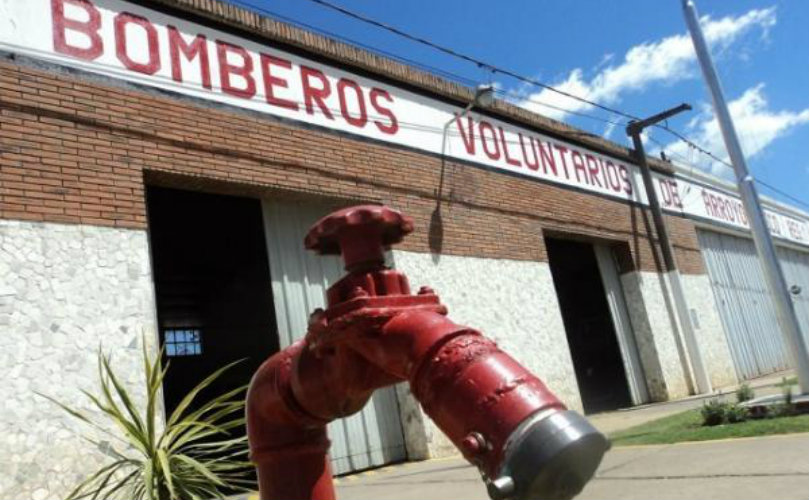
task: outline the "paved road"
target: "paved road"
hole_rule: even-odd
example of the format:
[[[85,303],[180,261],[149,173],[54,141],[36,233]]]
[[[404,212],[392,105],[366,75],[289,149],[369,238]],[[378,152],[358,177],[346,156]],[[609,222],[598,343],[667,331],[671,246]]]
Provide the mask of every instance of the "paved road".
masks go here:
[[[608,453],[596,477],[578,498],[583,499],[704,499],[708,500],[781,499],[809,500],[809,433],[780,436],[655,446],[617,447]],[[484,500],[488,497],[476,470],[458,458],[401,464],[338,479],[338,499],[343,500],[415,500],[430,499],[453,500]]]

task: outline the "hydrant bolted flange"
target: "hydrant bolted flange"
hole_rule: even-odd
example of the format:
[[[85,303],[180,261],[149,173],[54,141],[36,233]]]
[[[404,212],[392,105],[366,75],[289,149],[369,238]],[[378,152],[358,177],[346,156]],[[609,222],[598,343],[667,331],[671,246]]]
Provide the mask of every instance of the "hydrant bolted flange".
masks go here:
[[[582,416],[566,409],[543,382],[476,330],[450,322],[437,294],[427,285],[412,295],[406,275],[384,266],[384,251],[414,229],[412,219],[385,206],[363,205],[340,210],[319,220],[306,236],[305,247],[321,254],[341,254],[348,274],[327,290],[327,309],[313,312],[305,338],[269,358],[259,369],[251,382],[247,404],[247,422],[252,460],[257,464],[261,500],[292,499],[333,500],[334,493],[327,451],[326,423],[361,410],[375,389],[406,381],[425,412],[470,461],[481,470],[492,499],[570,498],[578,493],[592,476],[609,444]]]

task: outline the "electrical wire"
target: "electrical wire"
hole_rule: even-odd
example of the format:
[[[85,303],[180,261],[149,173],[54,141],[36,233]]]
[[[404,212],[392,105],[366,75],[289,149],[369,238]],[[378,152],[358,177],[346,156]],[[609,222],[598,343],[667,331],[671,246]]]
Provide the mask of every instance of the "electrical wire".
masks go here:
[[[388,31],[411,41],[425,45],[441,52],[477,65],[492,72],[509,76],[515,79],[555,93],[588,105],[631,120],[641,120],[638,116],[562,90],[533,78],[522,75],[511,70],[499,67],[492,64],[423,38],[409,33],[388,24],[350,10],[326,0],[308,0],[311,2],[333,10],[352,18]],[[615,125],[626,125],[623,123],[619,123],[550,104],[536,101],[537,104],[550,107],[568,113],[598,120]],[[713,154],[695,144],[678,132],[665,125],[658,124],[654,125],[672,134],[708,155]],[[719,161],[723,161],[715,157]]]
[[[422,44],[496,73],[502,74],[603,110],[633,120],[641,120],[637,116],[578,96],[537,80],[491,64],[440,45],[423,38],[407,33],[397,28],[324,0],[309,0],[309,1],[336,11],[342,14],[391,32],[412,41]],[[266,14],[278,17],[293,24],[300,25],[319,33],[345,41],[401,61],[448,76],[452,80],[472,84],[477,83],[472,79],[401,56],[325,30],[273,12],[263,7],[241,0],[231,0],[236,3]],[[628,122],[618,122],[527,97],[523,94],[495,88],[495,92],[515,96],[524,102],[528,102],[569,114],[617,126],[626,126]],[[699,152],[732,168],[732,166],[706,149],[695,143],[679,132],[662,123],[653,125],[673,135]]]
[[[553,86],[504,68],[502,68],[423,38],[406,32],[398,28],[350,10],[326,0],[309,0],[309,1],[333,10],[362,22],[376,26],[409,40],[432,48],[441,52],[477,65],[492,72],[509,76],[515,79],[553,92],[611,113],[635,120],[639,120],[638,117],[559,89]]]
[[[762,180],[754,178],[754,181],[761,186],[770,190],[806,208],[809,208],[809,203],[794,196]],[[668,154],[674,157],[682,160],[686,164],[690,165],[689,178],[693,173],[694,169],[696,168],[694,164],[688,160],[685,156],[677,152],[669,151]],[[648,139],[660,147],[661,151],[665,151],[666,146],[659,141],[655,139],[650,135],[646,135]],[[722,164],[731,168],[733,166],[722,161]]]
[[[311,2],[338,12],[346,16],[391,32],[401,37],[432,48],[441,52],[471,63],[497,74],[502,74],[523,82],[555,93],[588,105],[631,120],[640,120],[637,116],[559,89],[551,85],[500,67],[459,52],[421,37],[413,35],[395,27],[350,10],[326,0],[308,0]],[[289,23],[362,48],[428,71],[464,85],[471,86],[475,84],[475,80],[425,63],[390,52],[289,17],[243,0],[230,0],[235,3],[282,20]],[[614,126],[625,126],[627,122],[620,122],[544,102],[515,92],[495,89],[499,94],[520,99],[520,103],[530,103],[583,118],[594,120]],[[671,134],[698,152],[727,167],[734,168],[731,164],[665,124],[655,124],[654,126]],[[762,181],[755,180],[761,185],[803,206],[809,207],[807,203],[781,190]],[[413,123],[399,122],[403,127],[443,132],[443,128],[426,126]],[[655,140],[662,150],[664,146]],[[689,165],[694,163],[684,159]]]
[[[281,14],[261,6],[242,0],[229,0],[230,2],[260,13],[282,20],[287,23],[294,25],[343,42],[350,45],[355,45],[373,53],[379,54],[384,56],[430,72],[441,75],[450,80],[464,85],[473,86],[477,84],[477,80],[450,72],[441,68],[424,63],[420,61],[373,46],[352,38],[347,37],[325,29]]]
[[[593,115],[551,104],[532,98],[528,95],[514,91],[509,91],[502,89],[495,89],[495,93],[498,93],[508,97],[519,99],[519,103],[515,103],[522,107],[524,107],[523,103],[530,103],[558,111],[588,119],[595,120],[604,123],[617,126],[626,126],[629,122],[620,122]]]
[[[449,80],[468,86],[476,86],[479,82],[471,78],[394,53],[366,44],[362,42],[304,22],[277,13],[264,7],[242,0],[230,0],[234,3],[258,12],[272,16],[289,23],[347,43],[361,47],[371,52],[380,54],[390,58],[428,71],[445,77]],[[617,122],[594,115],[566,108],[538,100],[524,94],[495,87],[494,92],[505,96],[517,98],[522,102],[529,102],[546,108],[592,120],[600,121],[607,124],[625,126],[625,122]]]
[[[633,120],[640,120],[635,115],[562,90],[533,78],[527,77],[510,70],[502,68],[421,37],[417,36],[385,23],[345,8],[327,0],[308,0],[311,2],[335,11],[359,21],[381,28],[411,41],[427,46],[441,52],[471,63],[495,73],[509,76],[515,79],[555,93],[599,109]],[[654,126],[671,134],[698,152],[727,167],[732,169],[733,165],[665,124],[655,124]],[[528,99],[529,102],[574,115],[597,120],[614,125],[625,125],[625,123],[615,122],[599,117],[538,101]],[[760,184],[803,206],[809,207],[809,204],[783,191],[760,180],[755,181]]]
[[[756,183],[774,192],[779,194],[804,207],[809,209],[809,203],[799,199],[792,195],[778,188],[758,179],[753,179]]]

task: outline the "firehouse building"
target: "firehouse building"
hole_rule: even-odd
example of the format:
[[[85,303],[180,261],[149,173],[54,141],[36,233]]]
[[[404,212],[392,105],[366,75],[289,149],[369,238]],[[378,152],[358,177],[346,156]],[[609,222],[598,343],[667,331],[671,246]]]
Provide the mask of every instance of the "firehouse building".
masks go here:
[[[500,101],[459,116],[475,91],[393,61],[214,0],[19,0],[0,3],[0,367],[3,375],[0,390],[0,498],[55,498],[106,459],[108,451],[79,439],[84,430],[37,392],[86,408],[80,389],[95,390],[97,347],[112,354],[116,370],[131,384],[141,386],[141,338],[154,350],[163,345],[171,367],[162,394],[167,413],[204,376],[232,359],[248,359],[222,383],[222,389],[244,384],[263,359],[305,334],[309,312],[324,303],[324,290],[343,273],[339,259],[305,253],[302,242],[309,225],[335,208],[360,203],[384,203],[413,217],[417,230],[389,253],[390,264],[408,275],[413,286],[429,285],[439,293],[455,321],[478,328],[537,375],[572,408],[589,413],[684,397],[790,367],[740,203],[732,185],[671,163],[649,159],[682,277],[693,334],[678,325],[639,170],[626,148]],[[329,426],[335,472],[344,473],[396,461],[453,453],[451,446],[422,413],[405,385],[377,392],[363,411]],[[804,330],[809,333],[809,214],[769,201],[767,215]]]

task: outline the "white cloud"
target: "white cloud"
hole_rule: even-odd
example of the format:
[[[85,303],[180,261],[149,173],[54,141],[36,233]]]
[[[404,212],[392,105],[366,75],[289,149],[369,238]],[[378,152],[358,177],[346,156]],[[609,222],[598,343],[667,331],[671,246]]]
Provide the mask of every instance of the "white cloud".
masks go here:
[[[573,69],[566,78],[552,85],[560,90],[594,101],[609,105],[617,103],[624,93],[643,90],[653,83],[669,84],[696,76],[695,57],[692,43],[688,34],[684,33],[631,47],[620,63],[608,65],[614,57],[608,54],[596,68],[597,73],[590,79],[585,78],[582,68]],[[775,6],[764,9],[755,9],[739,16],[730,16],[715,20],[705,15],[701,20],[706,39],[713,49],[724,50],[741,36],[754,28],[761,28],[764,38],[776,21]],[[521,101],[517,100],[518,105],[552,118],[561,119],[567,115],[567,111],[551,108],[531,101],[537,101],[576,112],[589,110],[592,106],[543,88]]]
[[[784,110],[778,111],[771,110],[764,91],[764,84],[760,84],[747,90],[738,98],[730,102],[728,106],[731,115],[744,152],[747,158],[758,156],[773,142],[788,133],[796,127],[809,123],[809,108],[797,111]],[[726,160],[726,150],[720,129],[710,106],[703,104],[701,112],[686,126],[686,134],[701,146]],[[732,177],[732,171],[725,166],[702,155],[696,156],[689,151],[689,146],[681,142],[674,142],[665,147],[666,152],[684,156],[691,159],[692,163],[722,177]]]

